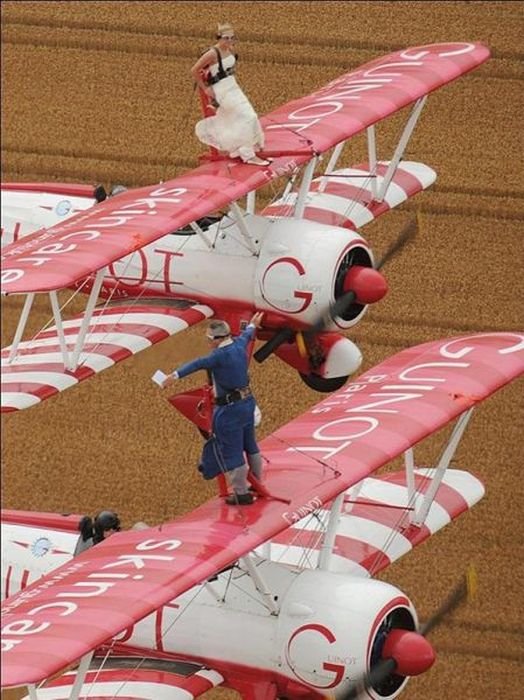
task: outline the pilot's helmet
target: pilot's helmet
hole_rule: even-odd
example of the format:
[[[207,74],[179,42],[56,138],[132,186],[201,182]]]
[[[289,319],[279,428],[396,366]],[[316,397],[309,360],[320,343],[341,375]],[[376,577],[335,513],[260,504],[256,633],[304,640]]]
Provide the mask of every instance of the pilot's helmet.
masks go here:
[[[105,531],[112,530],[120,531],[121,527],[118,515],[113,511],[105,510],[97,514],[94,519],[94,532],[95,540],[99,542],[103,540]]]

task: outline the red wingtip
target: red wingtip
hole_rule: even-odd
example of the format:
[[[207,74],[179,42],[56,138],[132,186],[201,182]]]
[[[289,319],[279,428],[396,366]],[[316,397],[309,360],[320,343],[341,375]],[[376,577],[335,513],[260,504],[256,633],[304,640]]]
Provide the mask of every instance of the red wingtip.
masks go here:
[[[426,638],[416,632],[400,629],[393,629],[388,634],[384,646],[382,654],[383,658],[392,658],[396,661],[397,666],[394,672],[402,676],[414,676],[425,672],[432,666],[436,658],[434,649]]]

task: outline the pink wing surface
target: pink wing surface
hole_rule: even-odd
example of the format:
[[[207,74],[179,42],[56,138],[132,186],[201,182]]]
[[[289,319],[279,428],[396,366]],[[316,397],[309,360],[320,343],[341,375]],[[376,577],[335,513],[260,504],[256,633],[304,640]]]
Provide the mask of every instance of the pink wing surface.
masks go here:
[[[392,114],[411,103],[476,68],[490,58],[490,49],[479,43],[444,43],[409,48],[377,59],[332,81],[326,86],[308,96],[290,102],[268,114],[262,120],[266,137],[265,152],[309,152],[321,153]]]
[[[264,457],[268,460],[266,486],[272,495],[288,501],[263,498],[248,508],[230,507],[218,498],[169,523],[143,531],[119,533],[46,576],[6,601],[2,609],[2,682],[5,687],[37,683],[68,665],[148,614],[272,538],[362,480],[413,445],[524,373],[524,333],[490,333],[438,341],[405,350],[376,366],[261,442]]]
[[[291,173],[314,155],[325,151],[432,91],[474,69],[489,58],[490,52],[484,45],[472,43],[452,43],[411,48],[378,59],[333,81],[313,94],[289,103],[261,118],[266,140],[265,150],[276,156],[270,166],[253,166],[229,159],[210,162],[168,182],[122,193],[63,223],[27,236],[20,242],[6,246],[2,261],[1,292],[7,294],[49,291],[68,287],[92,273],[195,220],[216,211],[274,179]]]
[[[9,361],[10,346],[1,351],[1,412],[7,412],[23,409],[40,402],[137,353],[213,315],[212,309],[204,305],[190,304],[181,304],[180,307],[159,303],[155,306],[138,304],[129,307],[115,306],[96,311],[91,318],[76,370],[65,369],[57,326],[50,327],[31,340],[20,342],[15,359]],[[84,316],[82,314],[63,323],[65,343],[68,351],[72,353],[79,335]]]
[[[1,293],[8,294],[50,291],[68,287],[94,272],[199,218],[218,210],[288,171],[290,158],[280,158],[273,163],[271,168],[256,167],[227,159],[209,163],[165,183],[124,192],[72,217],[63,223],[47,229],[41,229],[4,248],[2,256]],[[299,163],[294,159],[292,168]],[[304,156],[301,163],[311,156]]]

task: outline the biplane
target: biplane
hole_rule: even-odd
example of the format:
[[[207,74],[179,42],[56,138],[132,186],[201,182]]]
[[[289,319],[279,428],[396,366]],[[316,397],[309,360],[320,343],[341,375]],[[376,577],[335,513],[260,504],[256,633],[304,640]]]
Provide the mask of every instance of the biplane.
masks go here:
[[[409,48],[375,60],[336,79],[310,95],[288,103],[264,116],[265,156],[272,158],[271,164],[258,167],[212,153],[199,166],[167,182],[122,192],[109,197],[89,185],[45,184],[2,184],[3,249],[1,281],[2,295],[26,295],[12,344],[2,351],[2,411],[27,408],[180,331],[216,314],[225,319],[237,333],[256,310],[265,312],[255,359],[261,362],[273,353],[296,370],[312,389],[327,392],[340,388],[361,366],[361,351],[344,333],[360,321],[369,305],[382,299],[388,286],[380,269],[390,254],[377,261],[359,229],[433,184],[437,174],[427,165],[402,159],[429,93],[478,67],[490,57],[489,49],[478,43],[448,43]],[[374,125],[411,104],[411,110],[390,161],[378,159]],[[36,294],[49,294],[53,320],[33,337],[22,339]],[[354,165],[343,164],[345,143],[361,131],[367,133],[367,159]],[[65,304],[58,299],[58,291],[67,289],[88,294],[84,312],[64,321]],[[284,179],[283,191],[257,214],[256,191]],[[325,168],[320,169],[321,158],[329,156]]]
[[[409,677],[427,671],[436,654],[425,635],[463,598],[460,586],[434,617],[420,625],[413,602],[399,588],[373,577],[477,503],[485,492],[482,484],[471,472],[450,465],[475,406],[524,373],[524,334],[508,332],[449,338],[406,349],[372,368],[260,442],[266,462],[265,495],[248,508],[226,506],[219,496],[173,521],[145,529],[120,532],[74,557],[80,516],[2,511],[2,687],[28,686],[30,700],[78,698],[192,698],[219,684],[236,690],[249,700],[302,699],[323,697],[393,699],[403,691]],[[454,421],[437,462],[430,466],[417,465],[414,452],[416,445]],[[390,464],[403,456],[404,465]]]

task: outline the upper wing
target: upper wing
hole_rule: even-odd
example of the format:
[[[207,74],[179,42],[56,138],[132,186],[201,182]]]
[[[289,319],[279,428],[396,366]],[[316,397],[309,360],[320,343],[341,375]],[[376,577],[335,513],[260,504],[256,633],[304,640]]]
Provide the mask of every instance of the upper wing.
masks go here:
[[[124,192],[97,205],[91,209],[47,230],[43,229],[27,236],[17,243],[6,246],[2,255],[1,292],[5,294],[39,292],[65,288],[117,260],[174,231],[231,203],[249,192],[258,188],[309,158],[305,156],[300,159],[281,158],[275,160],[270,168],[256,167],[227,159],[206,164],[168,182]]]
[[[265,152],[290,152],[294,149],[299,153],[310,152],[321,153],[394,113],[405,106],[479,66],[490,57],[490,49],[479,43],[451,43],[429,45],[410,48],[376,59],[356,70],[345,74],[310,95],[290,102],[268,114],[261,120],[266,134]]]
[[[22,342],[18,345],[16,357],[10,361],[11,346],[1,350],[1,412],[23,409],[44,400],[142,350],[213,315],[212,309],[204,305],[179,302],[170,303],[157,301],[154,306],[138,304],[126,307],[117,306],[100,309],[91,317],[76,370],[67,369],[62,352],[59,330],[54,326],[42,332],[34,339]],[[73,352],[80,334],[84,313],[63,323],[65,343],[68,352]]]
[[[325,151],[432,91],[475,68],[489,58],[489,50],[481,44],[462,43],[434,45],[407,49],[373,61],[360,69],[346,74],[311,95],[289,103],[261,118],[266,138],[265,149],[276,157],[270,166],[252,166],[228,159],[208,163],[166,183],[123,193],[64,223],[25,237],[22,244],[12,244],[6,248],[2,262],[1,293],[24,293],[65,288],[90,274],[177,229],[230,203],[276,178],[292,172],[314,155]]]
[[[40,682],[159,607],[273,537],[369,475],[419,441],[524,372],[524,334],[493,333],[428,343],[406,350],[381,363],[263,441],[260,447],[269,461],[266,484],[271,493],[288,501],[261,499],[247,509],[231,508],[216,498],[173,522],[146,531],[119,533],[13,596],[2,608],[3,627],[2,684],[9,686]]]
[[[41,183],[1,183],[0,187],[1,199],[1,242],[2,248],[42,227],[50,227],[69,218],[79,212],[88,209],[97,202],[96,194],[100,192],[100,187],[80,184]]]

